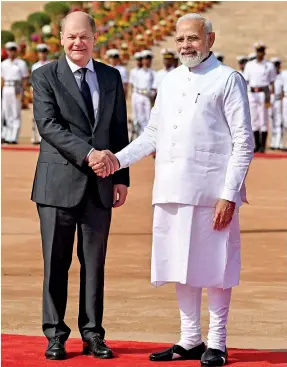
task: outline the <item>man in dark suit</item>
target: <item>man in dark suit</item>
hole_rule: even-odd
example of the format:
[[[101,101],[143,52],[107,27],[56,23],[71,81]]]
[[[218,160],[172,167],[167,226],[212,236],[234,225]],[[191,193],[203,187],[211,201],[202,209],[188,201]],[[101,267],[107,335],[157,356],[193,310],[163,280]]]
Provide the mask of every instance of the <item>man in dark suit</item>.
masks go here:
[[[34,116],[42,139],[31,198],[37,205],[40,221],[44,262],[43,307],[43,331],[49,341],[48,347],[45,354],[47,359],[64,359],[66,355],[65,343],[71,331],[64,321],[67,298],[68,270],[71,264],[74,236],[77,228],[78,242],[78,257],[81,265],[80,276],[80,295],[78,325],[84,344],[84,353],[93,355],[100,358],[110,358],[114,355],[104,342],[105,331],[102,326],[104,282],[104,269],[111,214],[111,208],[121,206],[125,201],[129,184],[129,170],[120,171],[111,176],[103,178],[97,176],[89,166],[89,162],[101,161],[109,173],[114,173],[114,156],[107,151],[118,152],[128,144],[127,119],[125,97],[120,75],[116,69],[94,61],[92,57],[92,51],[97,35],[93,18],[83,12],[75,12],[68,15],[62,22],[61,42],[66,54],[57,61],[43,66],[33,73],[32,80],[34,95]]]

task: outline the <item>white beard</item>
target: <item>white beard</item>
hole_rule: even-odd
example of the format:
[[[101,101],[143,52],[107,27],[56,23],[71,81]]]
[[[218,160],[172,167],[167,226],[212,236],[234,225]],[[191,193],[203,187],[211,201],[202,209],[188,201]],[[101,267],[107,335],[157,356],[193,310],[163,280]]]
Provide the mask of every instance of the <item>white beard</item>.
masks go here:
[[[189,56],[178,54],[180,60],[183,65],[190,68],[194,67],[198,65],[205,59],[207,55],[197,51],[197,52],[196,56]]]

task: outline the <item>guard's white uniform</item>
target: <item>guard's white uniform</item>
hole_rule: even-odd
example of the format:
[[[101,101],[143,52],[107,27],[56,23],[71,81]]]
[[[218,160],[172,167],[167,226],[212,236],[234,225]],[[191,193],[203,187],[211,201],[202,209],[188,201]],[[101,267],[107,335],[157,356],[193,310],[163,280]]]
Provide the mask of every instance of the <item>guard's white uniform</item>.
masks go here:
[[[132,116],[133,124],[136,126],[138,122],[136,104],[136,95],[135,88],[137,77],[137,75],[138,71],[142,68],[136,67],[132,69],[131,70],[129,76],[129,84],[130,84],[132,89],[131,98],[131,104]]]
[[[122,81],[123,84],[127,84],[129,81],[129,75],[128,71],[124,66],[120,65],[117,65],[113,68],[116,68],[120,73]]]
[[[21,125],[21,110],[22,102],[21,104],[22,88],[22,79],[29,76],[28,68],[26,64],[23,60],[17,58],[13,60],[8,59],[4,60],[1,64],[1,75],[4,80],[4,86],[2,92],[2,109],[3,119],[5,119],[6,125],[2,132],[2,138],[9,142],[17,142]]]
[[[281,74],[283,85],[284,98],[283,99],[283,127],[285,131],[285,139],[287,139],[287,70],[284,70]],[[280,147],[283,148],[283,146]]]
[[[254,147],[246,85],[242,77],[232,69],[224,65],[211,55],[208,59],[190,70],[183,65],[170,72],[164,79],[159,89],[149,123],[143,134],[116,155],[122,168],[126,167],[156,150],[155,167],[155,180],[153,190],[154,217],[153,226],[153,242],[151,276],[152,284],[159,285],[169,282],[174,282],[194,291],[192,298],[187,293],[179,291],[179,304],[190,303],[186,308],[186,315],[181,318],[182,332],[186,327],[193,346],[200,342],[200,311],[201,287],[208,287],[210,296],[209,303],[211,321],[207,345],[212,348],[225,349],[226,325],[231,291],[230,288],[238,284],[240,269],[240,233],[237,210],[229,227],[219,231],[212,230],[215,203],[220,198],[235,202],[238,208],[247,199],[244,182],[253,154]],[[189,327],[188,322],[194,326]]]
[[[263,91],[257,92],[252,92],[251,89],[254,88],[260,88],[269,87],[271,83],[275,81],[276,77],[276,70],[273,64],[266,60],[259,62],[257,60],[253,60],[248,62],[245,67],[244,72],[244,79],[248,82],[249,90],[248,96],[249,98],[251,118],[252,127],[253,131],[268,132],[268,110],[265,105],[265,95]]]
[[[148,123],[152,106],[151,101],[151,97],[153,97],[153,93],[152,89],[156,90],[156,85],[155,81],[156,73],[153,69],[149,68],[149,69],[142,68],[136,73],[135,88],[135,107],[137,119],[138,124],[140,129],[141,134]]]
[[[156,89],[158,90],[163,80],[168,73],[174,69],[174,67],[172,67],[169,69],[164,68],[159,70],[156,74],[156,81],[155,79]]]
[[[31,142],[34,144],[34,143],[38,143],[41,141],[41,137],[39,134],[35,120],[36,119],[33,119],[32,132]],[[33,64],[31,68],[31,73],[36,70],[42,66],[43,66],[51,62],[52,61],[47,60],[43,62],[41,61],[39,61]]]
[[[277,75],[274,84],[274,94],[271,95],[271,99],[270,118],[270,124],[272,135],[271,144],[271,148],[279,149],[280,147],[282,136],[282,107],[283,103],[282,98],[283,86],[283,82],[281,73]]]

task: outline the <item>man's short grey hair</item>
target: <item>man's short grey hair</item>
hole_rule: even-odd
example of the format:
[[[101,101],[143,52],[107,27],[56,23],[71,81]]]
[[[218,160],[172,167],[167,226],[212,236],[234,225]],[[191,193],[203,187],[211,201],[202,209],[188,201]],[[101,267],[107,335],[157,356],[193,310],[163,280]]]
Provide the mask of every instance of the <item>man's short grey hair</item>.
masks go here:
[[[96,31],[96,26],[94,18],[89,14],[87,14],[89,24],[91,28],[93,33],[97,32]],[[60,24],[61,28],[61,31],[63,34],[65,25],[66,20],[70,13],[67,16],[62,19]]]
[[[199,14],[195,13],[189,13],[184,15],[178,19],[176,24],[176,28],[178,28],[179,24],[183,21],[188,20],[199,20],[203,22],[206,33],[211,33],[212,31],[212,23],[207,19],[203,17]]]

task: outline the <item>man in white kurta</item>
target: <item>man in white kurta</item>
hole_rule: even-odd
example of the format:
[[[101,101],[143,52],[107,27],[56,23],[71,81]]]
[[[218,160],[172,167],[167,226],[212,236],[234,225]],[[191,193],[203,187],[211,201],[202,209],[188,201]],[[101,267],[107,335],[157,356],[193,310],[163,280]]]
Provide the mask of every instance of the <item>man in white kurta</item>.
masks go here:
[[[155,166],[155,178],[153,190],[153,204],[154,208],[151,280],[156,287],[170,282],[175,282],[181,320],[181,338],[174,346],[160,353],[154,353],[149,357],[153,361],[165,361],[179,358],[201,360],[201,365],[220,366],[227,362],[226,338],[226,327],[231,295],[231,289],[239,284],[240,266],[240,233],[238,211],[243,202],[247,201],[244,183],[253,154],[254,146],[246,84],[242,76],[234,70],[218,61],[210,50],[215,38],[211,23],[197,14],[188,14],[178,19],[176,41],[177,49],[182,65],[166,75],[159,89],[149,122],[142,135],[121,151],[116,154],[120,168],[126,167],[156,151]],[[200,323],[200,313],[202,288],[207,288],[210,322],[206,350],[202,338]],[[90,164],[99,175],[101,163]],[[102,168],[104,177],[106,168]]]

